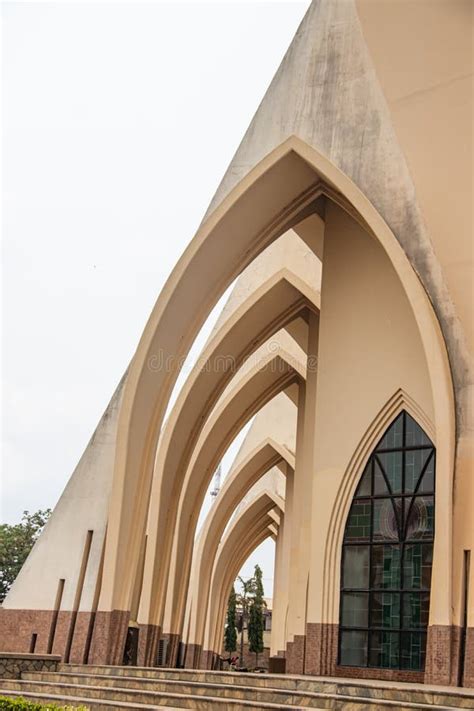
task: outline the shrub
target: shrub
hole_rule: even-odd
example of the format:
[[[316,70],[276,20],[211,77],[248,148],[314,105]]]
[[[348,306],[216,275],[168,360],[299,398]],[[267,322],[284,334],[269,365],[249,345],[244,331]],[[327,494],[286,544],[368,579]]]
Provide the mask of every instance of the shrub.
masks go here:
[[[88,711],[86,707],[59,706],[53,703],[46,703],[44,704],[33,701],[29,701],[21,697],[10,698],[1,696],[0,699],[0,711]]]

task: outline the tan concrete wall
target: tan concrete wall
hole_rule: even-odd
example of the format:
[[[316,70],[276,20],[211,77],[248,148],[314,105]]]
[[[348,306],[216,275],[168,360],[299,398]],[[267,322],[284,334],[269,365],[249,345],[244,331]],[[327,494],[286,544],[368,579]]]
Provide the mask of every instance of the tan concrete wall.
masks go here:
[[[327,209],[322,296],[315,434],[317,441],[312,511],[311,568],[308,602],[308,621],[323,622],[324,556],[328,539],[335,534],[330,529],[331,512],[339,494],[341,482],[361,439],[386,402],[401,388],[415,401],[432,423],[434,419],[432,395],[425,356],[415,321],[407,299],[395,273],[382,249],[364,230],[339,208],[331,206]],[[332,605],[333,617],[325,622],[338,623],[338,587],[336,583]],[[338,581],[339,573],[338,565],[329,573]]]
[[[473,289],[473,216],[469,206],[472,200],[473,178],[472,158],[473,142],[473,54],[473,4],[468,0],[439,0],[427,3],[423,0],[412,0],[408,3],[391,0],[376,4],[370,0],[355,0],[371,59],[385,96],[398,140],[405,154],[419,204],[451,294],[469,350],[474,354],[474,321],[472,317]]]

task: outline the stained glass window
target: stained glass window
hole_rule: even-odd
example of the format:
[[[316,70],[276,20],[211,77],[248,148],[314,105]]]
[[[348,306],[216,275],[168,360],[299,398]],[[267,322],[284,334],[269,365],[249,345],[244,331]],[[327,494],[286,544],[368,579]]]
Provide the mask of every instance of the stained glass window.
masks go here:
[[[402,412],[384,434],[368,461],[353,500],[346,524],[342,556],[339,651],[339,664],[344,665],[419,671],[424,669],[429,607],[434,531],[435,455],[434,445],[414,419],[407,412]]]

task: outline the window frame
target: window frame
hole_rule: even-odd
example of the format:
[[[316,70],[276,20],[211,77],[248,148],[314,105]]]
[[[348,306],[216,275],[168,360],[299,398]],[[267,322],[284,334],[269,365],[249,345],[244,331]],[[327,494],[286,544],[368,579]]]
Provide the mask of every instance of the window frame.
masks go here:
[[[418,636],[423,650],[423,635],[425,652],[419,656],[426,660],[426,637],[428,624],[410,628],[404,626],[404,605],[406,596],[416,595],[420,601],[420,611],[422,598],[428,594],[428,617],[431,586],[432,559],[435,531],[436,450],[434,445],[413,417],[403,410],[390,424],[372,451],[357,485],[346,520],[341,555],[338,644],[337,662],[339,666],[375,669],[410,671],[416,672],[423,671],[423,663],[420,669],[402,665],[402,646],[404,635],[413,634]],[[397,548],[399,552],[398,564],[399,572],[398,587],[374,587],[373,565],[374,551],[376,546]],[[420,587],[405,588],[405,555],[407,546],[420,545],[422,560],[424,547],[431,549],[430,564],[430,585],[424,587],[420,568]],[[363,588],[345,587],[344,563],[347,549],[364,545],[369,551],[368,587]],[[398,640],[398,666],[376,666],[370,663],[373,633],[378,632],[397,634]],[[432,498],[433,523],[430,537],[425,538],[407,538],[409,518],[417,498]],[[394,539],[374,539],[374,502],[380,500],[390,501],[394,511],[398,536]],[[397,595],[399,603],[398,626],[390,627],[373,624],[375,594],[388,594]],[[365,540],[352,541],[346,537],[351,514],[354,505],[358,500],[370,503],[369,537]],[[343,624],[344,598],[349,593],[361,593],[367,595],[367,626],[350,626]],[[367,648],[365,664],[342,662],[342,640],[345,632],[362,632],[366,634]],[[412,491],[406,492],[406,451],[430,450],[422,466],[415,486]],[[396,494],[392,489],[389,477],[378,455],[396,452],[402,453],[401,488]],[[407,445],[407,418],[411,419],[419,427],[429,444]],[[402,444],[397,447],[380,447],[384,439],[402,416]],[[375,461],[382,473],[387,491],[375,494]],[[432,490],[419,492],[431,462],[433,470],[433,483]],[[370,494],[358,493],[369,470],[370,466]],[[397,501],[402,502],[401,515],[394,506]],[[406,509],[405,501],[410,501]]]

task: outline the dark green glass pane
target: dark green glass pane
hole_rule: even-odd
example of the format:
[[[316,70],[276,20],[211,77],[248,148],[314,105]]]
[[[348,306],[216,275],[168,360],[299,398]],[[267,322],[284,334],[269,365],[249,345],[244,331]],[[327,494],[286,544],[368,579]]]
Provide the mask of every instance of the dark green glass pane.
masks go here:
[[[380,441],[376,449],[378,450],[399,448],[403,446],[403,412],[388,429]]]
[[[434,498],[431,496],[419,496],[414,499],[409,511],[406,526],[405,536],[406,540],[420,539],[423,540],[432,540],[434,531]]]
[[[368,627],[368,617],[369,593],[344,593],[342,597],[342,606],[341,625],[347,627]]]
[[[393,494],[402,493],[403,452],[388,452],[386,453],[381,453],[377,454],[377,459],[379,460],[380,464],[384,471]]]
[[[372,576],[371,587],[378,588],[399,589],[401,584],[400,575],[401,546],[379,545],[372,546]]]
[[[410,493],[415,491],[420,475],[432,450],[424,449],[426,450],[410,450],[405,452],[405,493]]]
[[[399,668],[399,633],[384,631],[375,631],[370,633],[370,642],[369,667],[395,668]]]
[[[371,627],[381,627],[395,629],[400,627],[400,593],[379,592],[371,594],[371,616],[370,623]]]
[[[402,503],[400,500],[384,499],[373,500],[373,541],[398,541],[399,537],[398,528],[398,519],[397,517],[400,513]]]
[[[404,589],[429,589],[431,581],[432,555],[433,548],[432,544],[406,544],[404,551],[403,576],[403,585]]]
[[[369,583],[369,546],[345,546],[343,552],[343,588],[348,589],[368,589]]]
[[[410,415],[406,414],[406,425],[405,446],[407,447],[432,445],[431,441],[420,427]]]
[[[367,666],[367,644],[368,634],[367,632],[351,630],[352,631],[342,631],[340,637],[340,664],[348,666]]]
[[[356,497],[367,496],[371,496],[371,474],[372,464],[370,459],[365,469],[355,495]]]
[[[408,629],[427,627],[428,623],[430,595],[428,592],[411,592],[403,594],[402,628]]]
[[[401,668],[404,669],[414,671],[423,671],[425,667],[426,643],[426,633],[408,632],[403,632],[401,636]]]
[[[391,494],[388,488],[384,475],[380,466],[376,458],[374,458],[374,495],[381,495],[390,496]]]
[[[345,541],[368,541],[370,537],[371,509],[371,504],[370,500],[364,499],[359,499],[353,501],[349,514],[345,531]]]
[[[427,465],[419,486],[418,493],[430,493],[434,492],[435,486],[435,456],[433,455]]]

